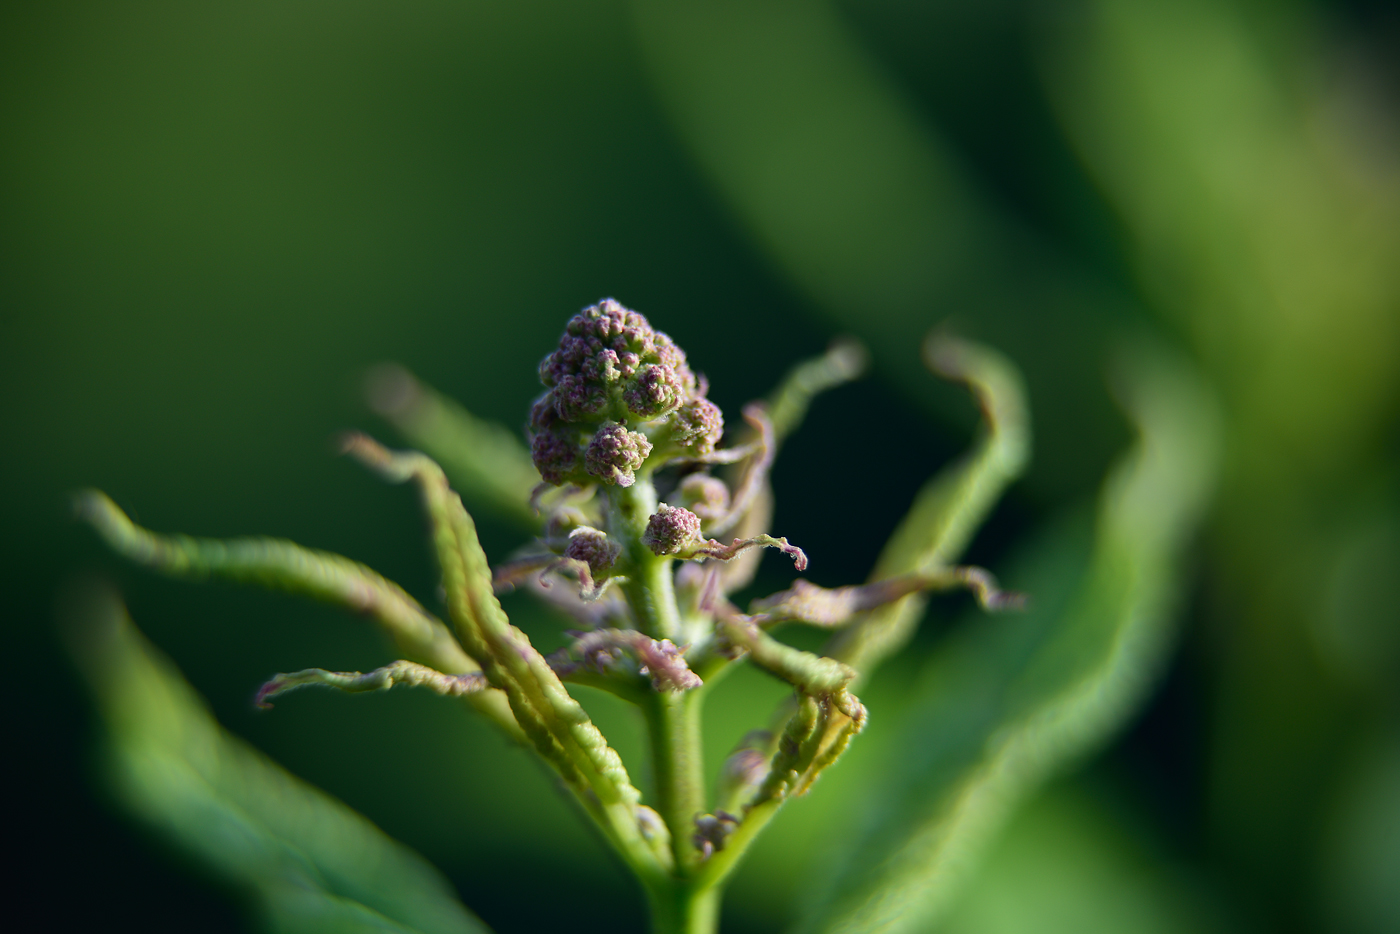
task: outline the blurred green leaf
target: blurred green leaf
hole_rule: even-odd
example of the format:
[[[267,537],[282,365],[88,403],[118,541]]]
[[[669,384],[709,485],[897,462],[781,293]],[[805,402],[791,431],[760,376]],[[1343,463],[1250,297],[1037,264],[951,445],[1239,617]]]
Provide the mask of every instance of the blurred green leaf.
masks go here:
[[[1013,582],[1033,599],[1029,613],[976,621],[932,663],[924,689],[913,698],[903,740],[881,786],[868,792],[873,812],[844,851],[834,878],[815,892],[798,930],[850,933],[926,930],[945,907],[971,858],[1027,792],[1117,730],[1141,700],[1169,645],[1171,612],[1180,587],[1177,565],[1205,506],[1214,471],[1215,413],[1203,388],[1181,366],[1156,355],[1134,360],[1125,404],[1141,432],[1140,442],[1106,481],[1091,542],[1083,524],[1069,524],[1042,544]]]
[[[1345,764],[1333,798],[1324,847],[1321,877],[1323,901],[1328,912],[1329,929],[1348,934],[1382,934],[1400,929],[1400,732],[1393,719],[1367,734],[1355,759]]]
[[[703,170],[771,259],[822,309],[870,340],[877,357],[917,387],[923,376],[906,350],[910,328],[900,326],[913,315],[915,334],[927,327],[936,301],[967,282],[969,270],[981,270],[991,256],[989,220],[965,190],[957,161],[847,29],[831,3],[806,0],[722,0],[718,2],[636,0],[633,5],[643,57],[668,116]]]
[[[1123,934],[1205,934],[1227,930],[1217,907],[1201,889],[1193,875],[1175,865],[1133,835],[1131,826],[1126,826],[1081,783],[1071,783],[1038,796],[1011,823],[940,928],[946,934]]]
[[[460,904],[450,886],[424,859],[388,837],[351,809],[292,776],[241,741],[222,730],[178,671],[135,630],[119,600],[108,591],[92,594],[75,613],[74,650],[105,722],[104,764],[120,801],[134,814],[248,896],[269,929],[278,932],[402,932],[406,934],[478,934],[489,930]]]
[[[1133,313],[1130,303],[1092,282],[1023,226],[989,190],[924,106],[855,27],[851,10],[827,0],[631,0],[639,46],[657,97],[683,145],[761,253],[820,311],[868,345],[878,376],[954,420],[962,418],[962,402],[953,394],[928,393],[927,375],[910,349],[931,327],[951,317],[967,335],[997,347],[1022,366],[1040,417],[1055,427],[1038,450],[1032,485],[1052,492],[1052,499],[1090,488],[1119,444],[1113,415],[1096,380],[1109,318]]]
[[[481,506],[530,530],[537,528],[540,520],[530,505],[531,493],[540,480],[530,453],[515,433],[496,423],[479,418],[454,401],[418,381],[408,370],[393,364],[383,364],[370,372],[366,389],[372,408],[387,420],[412,444],[439,463],[458,491],[474,506]]]
[[[1141,289],[1188,334],[1202,367],[1219,389],[1228,424],[1228,469],[1212,534],[1214,583],[1204,606],[1216,631],[1206,801],[1212,856],[1238,897],[1261,913],[1260,928],[1285,929],[1316,909],[1318,810],[1336,785],[1337,763],[1365,740],[1361,729],[1371,715],[1364,695],[1345,683],[1386,657],[1388,639],[1365,622],[1364,592],[1318,600],[1329,568],[1343,580],[1382,566],[1376,553],[1357,563],[1356,543],[1380,491],[1394,488],[1394,424],[1400,367],[1400,149],[1373,63],[1335,36],[1314,5],[1184,0],[1089,0],[1044,57],[1046,85],[1068,137],[1123,222]],[[1365,660],[1360,669],[1346,660],[1359,649]],[[1393,630],[1394,606],[1383,619]]]

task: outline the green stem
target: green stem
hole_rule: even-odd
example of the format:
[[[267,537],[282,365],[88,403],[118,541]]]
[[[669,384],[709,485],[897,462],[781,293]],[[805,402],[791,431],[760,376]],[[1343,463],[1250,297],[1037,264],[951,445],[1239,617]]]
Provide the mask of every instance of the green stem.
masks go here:
[[[653,934],[713,934],[718,930],[720,891],[717,887],[700,892],[683,882],[675,885],[649,891],[649,903],[651,914]]]
[[[654,929],[659,934],[713,934],[718,925],[719,886],[696,887],[687,879],[700,868],[699,852],[694,844],[695,818],[705,811],[700,712],[704,687],[684,692],[650,691],[641,706],[646,718],[656,791],[656,808],[669,829],[676,873],[672,879],[647,884]],[[630,570],[622,589],[640,630],[657,639],[675,639],[681,634],[681,621],[673,586],[672,559],[655,556],[641,541],[648,519],[657,509],[657,497],[649,475],[638,475],[632,487],[606,489],[609,534],[622,545]]]
[[[638,628],[653,638],[678,638],[681,629],[680,616],[675,597],[670,558],[657,557],[641,541],[648,519],[657,509],[657,497],[649,476],[639,474],[631,488],[611,487],[607,489],[609,534],[622,544],[626,558],[632,569],[621,588],[637,620]]]
[[[695,818],[705,810],[705,800],[702,761],[700,706],[703,689],[683,692],[654,692],[644,708],[648,729],[657,797],[657,809],[671,832],[672,848],[678,875],[685,877],[697,864],[699,855],[693,841]]]
[[[782,798],[762,802],[748,811],[739,825],[726,841],[724,849],[717,852],[702,866],[692,883],[698,891],[716,893],[721,892],[730,875],[742,860],[749,847],[784,803]]]

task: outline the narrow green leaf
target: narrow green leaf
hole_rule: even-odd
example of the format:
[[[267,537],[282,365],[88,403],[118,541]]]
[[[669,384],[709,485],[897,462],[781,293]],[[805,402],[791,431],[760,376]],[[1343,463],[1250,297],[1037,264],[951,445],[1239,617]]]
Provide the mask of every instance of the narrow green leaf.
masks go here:
[[[363,565],[336,554],[305,548],[291,541],[261,537],[220,540],[178,535],[160,535],[135,524],[108,496],[98,490],[84,490],[74,498],[78,516],[93,526],[112,549],[127,559],[172,576],[197,580],[222,579],[298,594],[331,603],[373,618],[405,653],[437,669],[456,674],[477,668],[444,625],[401,588]]]
[[[768,399],[768,413],[771,423],[775,442],[779,443],[800,426],[814,397],[819,394],[856,379],[864,373],[869,364],[868,353],[862,345],[852,339],[840,339],[833,343],[826,353],[800,362],[790,370]]]
[[[411,934],[478,934],[489,930],[460,904],[448,882],[420,856],[390,838],[344,804],[297,779],[241,741],[222,730],[178,671],[137,632],[115,595],[104,591],[92,594],[76,610],[71,633],[75,655],[94,694],[105,728],[103,747],[106,772],[125,808],[245,894],[271,930],[287,934],[372,931]]]
[[[976,853],[1024,794],[1111,735],[1140,703],[1170,644],[1172,608],[1181,588],[1178,566],[1204,509],[1214,473],[1215,413],[1203,389],[1184,370],[1159,358],[1144,358],[1133,368],[1126,405],[1140,431],[1140,442],[1106,481],[1091,542],[1072,525],[1046,541],[1016,580],[1032,596],[1029,612],[968,625],[960,639],[937,658],[911,704],[899,752],[870,796],[872,811],[827,884],[821,886],[798,926],[798,931],[858,934],[929,930]]]
[[[113,550],[130,560],[169,575],[197,580],[222,579],[303,595],[334,604],[374,619],[404,654],[447,674],[462,674],[478,670],[476,663],[464,652],[448,628],[397,585],[363,565],[336,554],[306,548],[286,540],[258,537],[223,540],[157,534],[135,524],[102,491],[84,490],[74,498],[78,516],[93,526]],[[467,694],[464,699],[515,739],[523,738],[502,695],[494,690]]]
[[[1007,487],[1023,470],[1029,458],[1030,440],[1029,416],[1022,381],[1013,364],[999,353],[977,344],[936,334],[926,342],[925,357],[931,368],[941,376],[968,384],[984,416],[985,430],[968,455],[947,467],[926,484],[880,556],[871,580],[879,581],[910,573],[935,574],[953,566]],[[826,653],[856,668],[861,677],[868,676],[884,658],[901,648],[911,636],[926,606],[927,597],[917,591],[870,612],[866,619],[835,637]]]
[[[457,403],[424,385],[405,369],[389,363],[373,369],[366,384],[371,406],[394,426],[414,448],[422,450],[441,465],[457,490],[470,502],[531,530],[539,526],[539,519],[529,504],[533,488],[541,481],[530,454],[516,433],[498,424],[477,417]]]
[[[426,688],[443,696],[463,696],[482,691],[488,688],[484,674],[478,671],[460,675],[447,675],[419,664],[399,659],[390,665],[367,672],[337,672],[316,668],[276,675],[259,689],[256,696],[257,706],[267,708],[272,706],[268,701],[274,697],[309,686],[325,686],[347,693],[386,691],[398,685]]]
[[[747,443],[766,442],[768,464],[758,471],[755,464],[746,464],[741,468],[731,468],[726,478],[736,490],[749,490],[749,502],[728,530],[729,535],[739,538],[752,538],[770,531],[774,501],[768,469],[782,442],[800,426],[815,396],[860,377],[868,367],[868,354],[863,346],[851,338],[835,340],[824,354],[800,362],[791,369],[769,395],[765,408],[746,408],[745,417],[749,422]],[[761,553],[748,552],[725,564],[720,571],[720,590],[726,594],[741,589],[751,583],[758,570]],[[709,534],[719,534],[711,527]]]
[[[391,452],[365,435],[349,436],[345,450],[392,482],[414,482],[420,489],[431,526],[451,618],[464,647],[485,673],[491,685],[504,691],[516,722],[625,860],[647,882],[665,878],[669,871],[669,853],[644,826],[640,792],[633,786],[622,761],[526,635],[511,624],[494,593],[491,570],[478,539],[475,526],[438,464],[419,452]]]

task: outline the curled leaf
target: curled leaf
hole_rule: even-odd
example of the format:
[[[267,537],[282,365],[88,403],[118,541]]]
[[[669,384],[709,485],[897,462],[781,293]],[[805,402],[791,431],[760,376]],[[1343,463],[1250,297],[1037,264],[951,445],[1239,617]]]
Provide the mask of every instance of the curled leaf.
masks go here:
[[[936,574],[953,566],[1010,482],[1021,473],[1029,457],[1030,431],[1023,384],[1014,366],[1002,355],[981,345],[935,333],[925,343],[925,360],[938,375],[968,384],[984,416],[984,432],[968,455],[935,476],[920,490],[910,511],[883,550],[871,577],[875,582],[911,573]],[[826,652],[849,663],[864,676],[909,640],[927,602],[924,596],[913,592],[874,610],[865,619],[835,637]]]
[[[75,509],[79,517],[93,526],[113,550],[130,560],[174,577],[197,579],[222,579],[305,595],[369,616],[386,632],[404,654],[444,673],[465,673],[478,670],[477,664],[466,654],[446,626],[397,585],[363,565],[336,554],[306,548],[286,540],[257,537],[222,540],[156,534],[132,522],[109,497],[97,490],[86,490],[75,496]],[[468,702],[516,739],[522,735],[501,693],[493,691],[468,695]]]
[[[910,594],[963,586],[973,591],[983,609],[996,610],[1019,608],[1025,603],[1022,595],[1000,590],[993,575],[981,567],[965,566],[927,573],[912,573],[864,585],[826,589],[799,578],[788,590],[754,601],[750,608],[754,623],[765,626],[786,622],[799,622],[823,628],[838,628],[858,618],[861,613],[883,606]]]
[[[422,493],[452,620],[466,650],[481,667],[491,685],[504,691],[515,719],[540,754],[558,773],[585,811],[594,817],[611,843],[642,879],[662,879],[669,871],[670,853],[642,835],[637,813],[641,793],[633,786],[621,760],[524,633],[510,623],[494,593],[491,572],[472,521],[438,464],[418,452],[391,452],[365,435],[350,435],[345,442],[345,450],[392,482],[414,482]]]

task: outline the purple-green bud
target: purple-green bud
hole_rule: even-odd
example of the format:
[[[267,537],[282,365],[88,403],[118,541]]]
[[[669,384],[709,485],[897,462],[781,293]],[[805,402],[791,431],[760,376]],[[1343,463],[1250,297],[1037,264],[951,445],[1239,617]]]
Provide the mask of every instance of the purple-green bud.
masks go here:
[[[685,390],[673,369],[656,364],[647,364],[639,370],[636,379],[623,391],[623,398],[630,413],[642,419],[652,419],[657,418],[676,408],[685,396]]]
[[[699,851],[701,860],[708,859],[715,852],[723,849],[727,839],[740,822],[738,818],[724,811],[720,811],[714,814],[700,814],[695,817],[695,829],[691,840]]]
[[[605,422],[596,432],[586,451],[585,466],[588,474],[610,484],[627,487],[635,483],[635,471],[640,468],[651,451],[652,445],[644,435],[629,430],[617,422]]]
[[[723,435],[724,426],[723,415],[718,406],[704,398],[695,398],[678,408],[671,419],[671,441],[693,455],[700,456],[711,453]]]
[[[578,445],[573,439],[573,433],[564,426],[538,431],[531,440],[531,451],[534,464],[544,481],[556,485],[562,485],[575,477],[577,473],[579,454]]]
[[[773,744],[773,734],[765,730],[755,730],[747,733],[722,764],[717,785],[718,802],[727,806],[742,806],[768,775],[770,768],[770,751]]]
[[[602,531],[587,527],[573,529],[564,551],[565,557],[583,562],[588,566],[594,581],[606,579],[621,551],[620,543],[612,540]]]
[[[686,509],[662,503],[655,514],[650,517],[642,537],[643,544],[657,556],[675,555],[702,541],[700,533],[701,520],[696,514]]]
[[[546,482],[559,485],[569,482],[587,484],[591,477],[613,485],[630,486],[642,462],[655,451],[658,463],[678,457],[703,458],[713,453],[724,432],[721,409],[705,398],[708,385],[691,370],[684,354],[666,334],[656,331],[643,316],[607,298],[570,319],[556,349],[541,362],[540,377],[547,391],[535,401],[529,421],[536,464]]]

